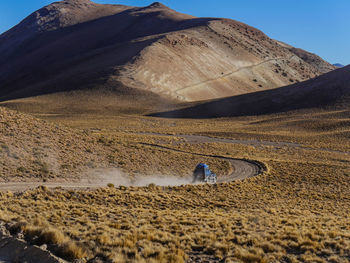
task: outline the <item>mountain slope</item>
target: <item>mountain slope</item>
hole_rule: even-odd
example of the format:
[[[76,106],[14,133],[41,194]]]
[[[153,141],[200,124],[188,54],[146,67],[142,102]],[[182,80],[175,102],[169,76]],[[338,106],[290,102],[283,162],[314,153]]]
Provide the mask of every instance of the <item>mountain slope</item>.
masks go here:
[[[313,54],[299,48],[293,48],[293,47],[289,49],[289,50],[303,60],[309,64],[313,66],[319,70],[322,74],[326,73],[333,69],[332,65],[330,65],[326,63],[324,63],[324,60],[315,54]]]
[[[288,86],[272,90],[253,93],[212,101],[174,111],[155,114],[153,116],[181,118],[202,118],[225,117],[248,115],[257,115],[269,113],[275,113],[303,109],[314,108],[335,107],[339,109],[346,109],[349,113],[350,105],[350,65],[320,76],[314,79]]]
[[[314,77],[336,68],[319,58],[311,60],[308,52],[302,51],[295,52],[291,47],[271,39],[259,30],[234,20],[210,18],[199,18],[179,13],[159,3],[140,8],[117,5],[100,5],[87,0],[65,0],[45,7],[32,14],[18,25],[0,36],[0,101],[16,98],[78,89],[107,88],[118,92],[119,88],[126,86],[132,89],[139,89],[168,98],[186,101],[204,100],[242,94],[255,91],[275,88]]]

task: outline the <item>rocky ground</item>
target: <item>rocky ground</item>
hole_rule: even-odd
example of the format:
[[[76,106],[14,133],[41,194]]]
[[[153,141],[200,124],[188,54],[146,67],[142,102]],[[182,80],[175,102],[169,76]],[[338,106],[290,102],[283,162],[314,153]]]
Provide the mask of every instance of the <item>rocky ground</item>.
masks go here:
[[[24,239],[23,233],[18,233],[12,236],[9,230],[10,226],[11,225],[0,222],[0,263],[20,262],[35,263],[39,262],[46,263],[66,263],[66,261],[57,257],[47,250],[47,245],[43,244],[40,246],[32,245]]]

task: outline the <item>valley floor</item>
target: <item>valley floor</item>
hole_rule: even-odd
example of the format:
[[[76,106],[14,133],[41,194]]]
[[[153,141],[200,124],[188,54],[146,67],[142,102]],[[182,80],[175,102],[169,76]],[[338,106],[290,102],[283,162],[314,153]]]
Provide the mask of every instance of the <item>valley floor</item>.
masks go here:
[[[218,175],[233,173],[230,161],[211,157],[216,156],[254,160],[264,163],[268,170],[264,174],[244,180],[212,185],[157,186],[153,184],[144,187],[130,186],[106,187],[88,190],[76,190],[50,189],[43,187],[20,193],[0,192],[0,221],[17,222],[12,228],[14,232],[23,231],[25,237],[35,243],[52,243],[64,248],[63,258],[91,258],[97,255],[103,255],[115,262],[223,262],[350,262],[350,256],[350,140],[350,110],[338,110],[298,112],[256,117],[198,120],[165,119],[127,115],[117,117],[112,115],[48,115],[37,111],[36,116],[55,126],[65,125],[67,132],[76,131],[87,136],[90,149],[99,153],[99,158],[109,160],[102,164],[133,176],[172,175],[189,176],[198,161],[208,162]],[[70,178],[69,171],[76,180],[81,169],[78,164],[63,168],[65,179]],[[59,170],[54,172],[48,164],[49,173],[36,178],[48,180],[59,177]],[[6,180],[29,180],[25,173],[9,176]],[[64,151],[69,155],[70,147],[78,147],[79,137]],[[65,159],[59,155],[57,162],[62,165]]]

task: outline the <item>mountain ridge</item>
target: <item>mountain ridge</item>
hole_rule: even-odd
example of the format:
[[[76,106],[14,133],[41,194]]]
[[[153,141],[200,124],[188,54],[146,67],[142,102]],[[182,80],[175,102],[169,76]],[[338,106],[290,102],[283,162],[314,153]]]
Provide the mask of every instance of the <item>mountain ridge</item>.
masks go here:
[[[310,62],[281,44],[271,39],[261,31],[240,22],[228,19],[210,18],[198,18],[177,12],[157,2],[145,7],[131,7],[119,5],[100,5],[87,0],[66,0],[51,4],[33,13],[12,29],[0,36],[0,100],[4,100],[78,89],[104,88],[109,87],[116,91],[122,86],[142,90],[180,101],[192,101],[226,97],[261,90],[275,88],[314,77],[335,68],[318,57]],[[33,18],[38,27],[30,26]],[[298,51],[304,55],[310,53]]]

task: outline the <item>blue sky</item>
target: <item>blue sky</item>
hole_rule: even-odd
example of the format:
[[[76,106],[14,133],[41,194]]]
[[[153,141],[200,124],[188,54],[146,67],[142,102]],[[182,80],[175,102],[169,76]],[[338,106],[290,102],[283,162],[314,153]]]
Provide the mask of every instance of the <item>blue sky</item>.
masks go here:
[[[317,54],[332,63],[350,64],[350,21],[349,17],[350,7],[350,0],[215,0],[163,0],[161,2],[174,9],[181,12],[197,16],[208,17],[221,17],[230,18],[244,22],[261,30],[269,36],[273,38],[304,49]],[[0,0],[0,34],[18,23],[28,15],[43,6],[55,2],[51,0]],[[153,1],[143,0],[96,0],[93,2],[102,3],[110,3],[138,6],[150,5]]]

